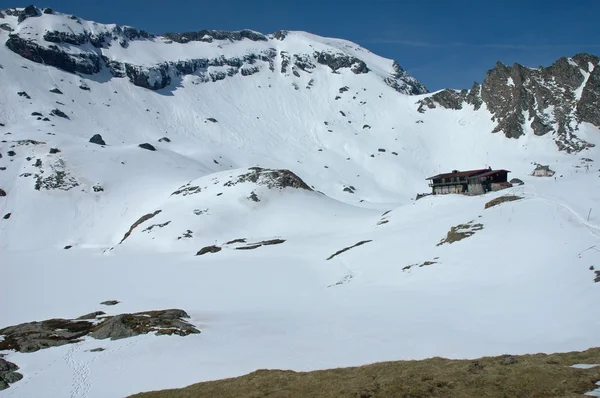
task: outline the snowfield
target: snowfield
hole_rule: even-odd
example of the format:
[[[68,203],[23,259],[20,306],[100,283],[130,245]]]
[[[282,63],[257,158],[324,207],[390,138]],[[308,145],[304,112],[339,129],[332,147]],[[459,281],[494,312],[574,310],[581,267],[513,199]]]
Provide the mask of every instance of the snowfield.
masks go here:
[[[365,60],[374,73],[356,74],[345,68],[336,73],[322,66],[299,79],[266,69],[250,76],[236,75],[217,82],[199,82],[196,75],[185,76],[177,86],[151,92],[105,71],[92,76],[72,74],[27,60],[0,45],[0,186],[6,193],[0,203],[0,225],[0,327],[54,318],[74,318],[100,309],[109,315],[181,307],[201,333],[183,337],[144,335],[114,341],[86,338],[83,342],[26,353],[5,351],[6,359],[17,364],[25,378],[0,392],[0,397],[120,397],[147,390],[181,387],[192,383],[240,375],[262,368],[308,370],[364,364],[379,361],[433,357],[467,358],[492,355],[581,350],[600,345],[596,307],[600,294],[594,270],[600,268],[600,202],[598,152],[600,132],[594,125],[580,125],[579,137],[598,146],[577,154],[560,153],[551,137],[529,133],[517,140],[488,132],[494,128],[488,110],[466,106],[461,110],[435,109],[417,113],[419,96],[400,94],[380,79],[391,63],[351,43],[293,32],[282,44],[291,53],[304,51],[306,46],[328,46]],[[441,195],[414,200],[417,193],[429,192],[426,178],[440,172],[488,167],[507,169],[526,184],[483,196]],[[244,41],[225,46],[201,43],[171,45],[142,41],[125,49],[114,46],[114,57],[142,64],[196,56],[245,54],[257,43]],[[251,167],[291,171],[311,189],[282,187],[249,180],[227,184],[253,172]],[[481,224],[472,236],[440,245],[452,226]],[[551,165],[557,177],[541,178],[529,176],[536,163]],[[521,196],[519,200],[484,209],[486,202],[506,194]],[[240,246],[275,239],[285,242],[243,251]],[[46,30],[41,18],[20,27]],[[214,245],[222,251],[195,256],[200,249]],[[138,219],[159,210],[155,215],[126,234]],[[53,14],[46,22],[58,26],[67,19]],[[92,135],[100,134],[107,145],[89,143]],[[369,241],[329,259],[335,252],[363,241]],[[109,308],[98,303],[113,299],[121,302]],[[138,144],[150,143],[157,151],[138,148]],[[68,118],[51,115],[53,109],[60,109]],[[0,29],[0,39],[7,40],[8,33]]]

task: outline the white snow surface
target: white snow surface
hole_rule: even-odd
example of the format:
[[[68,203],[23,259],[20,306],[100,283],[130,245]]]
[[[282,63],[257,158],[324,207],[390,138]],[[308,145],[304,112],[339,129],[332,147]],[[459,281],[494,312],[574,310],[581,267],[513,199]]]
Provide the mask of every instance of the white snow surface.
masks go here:
[[[0,397],[120,397],[147,390],[182,387],[195,382],[237,376],[262,368],[309,370],[433,356],[468,358],[491,355],[582,350],[599,345],[600,329],[596,314],[600,291],[592,267],[600,268],[600,199],[597,146],[574,156],[558,151],[551,137],[537,137],[531,132],[517,140],[489,133],[493,128],[488,111],[434,109],[418,114],[415,96],[400,95],[373,74],[334,73],[321,67],[295,91],[284,75],[263,73],[198,84],[188,75],[175,90],[152,92],[104,73],[81,77],[25,60],[2,46],[0,50],[0,137],[0,186],[8,195],[0,198],[0,226],[0,327],[59,317],[72,318],[101,309],[109,314],[171,308],[183,308],[201,333],[185,337],[149,335],[114,341],[88,339],[80,343],[26,354],[4,351],[25,377],[0,393]],[[416,194],[429,191],[425,178],[441,172],[489,167],[508,169],[526,185],[476,197],[445,195],[413,200]],[[123,49],[112,46],[120,60],[130,56],[138,64],[194,55],[197,47],[216,55],[254,51],[260,43],[242,41],[221,48],[204,43],[177,45],[147,41]],[[279,189],[249,182],[225,186],[253,166],[291,170],[315,190]],[[200,248],[240,238],[253,242],[279,237],[286,243],[243,251],[226,245],[221,252],[195,257]],[[299,53],[297,46],[353,46],[347,42],[296,32],[281,43]],[[44,179],[58,169],[79,185],[68,190],[35,188],[34,175],[42,170]],[[437,246],[452,226],[471,221],[483,224],[484,229],[459,242]],[[534,162],[550,165],[558,178],[530,177]],[[584,123],[577,134],[587,141],[600,145],[600,131]],[[525,198],[484,210],[485,202],[507,193]],[[158,209],[162,212],[139,226],[121,245],[121,240],[135,220]],[[201,191],[187,196],[171,194],[188,183]],[[372,240],[327,261],[330,254],[363,240]],[[382,70],[391,65],[362,49],[352,49],[372,58]],[[102,134],[106,147],[87,142],[93,134]],[[55,107],[67,113],[69,120],[49,115]],[[99,302],[114,298],[122,303],[106,308]],[[136,146],[145,142],[156,146],[155,153]],[[44,143],[36,146],[17,142],[26,138]],[[402,268],[427,261],[437,261],[430,266]],[[51,121],[38,120],[30,113],[40,112]],[[29,18],[20,30],[43,19]],[[137,51],[137,46],[153,45],[152,50]],[[189,229],[193,237],[177,239]],[[56,86],[63,95],[48,92]],[[172,142],[157,142],[166,135]],[[352,185],[354,194],[342,191]],[[91,90],[78,88],[83,81]],[[253,192],[261,201],[248,199]],[[93,191],[98,183],[105,191]],[[104,352],[88,352],[99,346]]]

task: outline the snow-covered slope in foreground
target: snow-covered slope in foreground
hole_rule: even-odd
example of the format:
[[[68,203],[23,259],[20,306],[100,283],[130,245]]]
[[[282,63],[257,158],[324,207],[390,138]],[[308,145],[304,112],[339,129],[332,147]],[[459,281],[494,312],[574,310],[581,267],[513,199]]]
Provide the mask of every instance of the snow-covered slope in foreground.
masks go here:
[[[74,74],[25,59],[4,46],[0,46],[0,187],[7,195],[0,197],[0,327],[49,318],[73,318],[100,309],[112,314],[170,308],[183,308],[201,333],[184,337],[147,335],[114,341],[94,340],[27,353],[6,352],[7,359],[19,365],[25,378],[0,393],[0,397],[118,397],[145,390],[183,386],[194,382],[238,375],[260,368],[313,369],[362,364],[375,361],[440,356],[460,358],[485,355],[576,350],[599,345],[600,326],[595,315],[600,292],[597,283],[600,196],[596,146],[575,155],[557,151],[552,138],[526,131],[518,140],[488,133],[494,127],[486,108],[434,109],[419,114],[416,96],[403,95],[385,81],[382,66],[393,64],[369,53],[364,62],[374,73],[356,73],[345,67],[335,71],[320,64],[308,72],[273,73],[267,66],[249,75],[236,74],[218,81],[206,80],[208,70],[181,76],[179,82],[155,91],[134,85],[128,77],[116,77],[104,69],[95,74]],[[503,192],[474,197],[451,195],[411,199],[428,189],[425,178],[440,171],[490,166],[508,169],[526,183]],[[322,46],[325,39],[292,32],[282,41],[290,54],[297,53],[293,37],[301,38],[305,46]],[[550,165],[558,178],[530,178],[534,162]],[[577,136],[600,145],[599,129],[583,123]],[[474,234],[454,243],[441,243],[454,225]],[[524,198],[484,210],[485,202],[508,193]],[[137,66],[153,64],[135,56],[135,43],[120,48]],[[37,28],[32,17],[19,24],[6,15],[10,29]],[[121,300],[116,307],[100,307],[100,301]],[[221,250],[200,255],[195,254],[210,245]],[[88,142],[99,133],[106,146]],[[219,55],[218,39],[207,48]],[[360,242],[364,243],[336,256],[332,254]],[[154,151],[137,147],[142,143],[152,144]],[[8,33],[0,30],[1,41],[8,41]],[[258,242],[276,242],[248,249]],[[188,47],[201,52],[198,42]]]

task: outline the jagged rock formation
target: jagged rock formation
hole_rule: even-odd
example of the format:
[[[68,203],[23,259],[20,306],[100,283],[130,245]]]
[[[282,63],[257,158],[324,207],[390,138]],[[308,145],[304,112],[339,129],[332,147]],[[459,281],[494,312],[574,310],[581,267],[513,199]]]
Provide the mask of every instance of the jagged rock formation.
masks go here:
[[[576,132],[580,123],[585,122],[600,127],[600,62],[597,56],[582,53],[570,58],[562,57],[549,67],[529,68],[515,63],[511,68],[499,62],[488,72],[482,85],[475,83],[471,90],[442,90],[420,101],[418,110],[422,112],[439,106],[449,109],[462,109],[466,104],[478,111],[483,103],[491,113],[496,124],[493,133],[502,132],[509,138],[519,138],[529,129],[536,135],[541,136],[551,132],[559,149],[569,152],[578,152],[593,145],[577,137]]]
[[[280,73],[285,74],[291,72],[294,77],[300,77],[302,73],[310,74],[319,65],[327,66],[333,74],[347,68],[356,74],[372,73],[366,61],[333,46],[324,50],[313,48],[302,53],[292,54],[276,49],[278,41],[289,40],[290,32],[279,31],[271,36],[249,30],[231,32],[218,30],[203,30],[195,32],[169,33],[159,36],[125,26],[103,25],[82,20],[76,17],[57,13],[50,9],[42,10],[32,6],[22,9],[5,10],[4,14],[17,19],[17,25],[2,24],[1,28],[10,32],[5,44],[12,51],[31,61],[57,67],[68,72],[89,75],[98,73],[105,67],[116,78],[127,77],[134,85],[153,90],[163,89],[187,75],[197,75],[203,83],[219,81],[236,75],[249,76],[265,70],[275,73],[275,63],[280,62]],[[140,41],[151,41],[162,49],[160,53],[169,54],[170,48],[182,45],[190,46],[190,54],[187,59],[179,59],[179,55],[157,61],[153,64],[140,65],[120,60],[111,53],[111,47],[117,45],[126,49]],[[428,92],[426,88],[394,62],[389,71],[379,75],[389,86],[404,94],[420,94]],[[252,50],[241,46],[239,56],[198,57],[198,45],[207,46],[233,44],[247,40],[261,45]],[[37,33],[27,25],[29,18],[49,18],[50,14],[53,18],[62,15],[67,22],[58,30],[48,30]]]

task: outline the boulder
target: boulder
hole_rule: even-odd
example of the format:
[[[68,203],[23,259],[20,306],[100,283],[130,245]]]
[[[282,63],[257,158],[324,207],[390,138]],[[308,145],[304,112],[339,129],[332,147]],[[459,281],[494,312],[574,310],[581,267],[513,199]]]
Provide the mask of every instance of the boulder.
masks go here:
[[[197,255],[195,256],[203,255],[209,253],[216,253],[222,250],[222,248],[214,245],[210,246],[208,246],[203,248],[195,254]]]
[[[143,144],[139,144],[138,147],[151,151],[156,151],[156,148],[150,144],[148,143],[141,143]]]
[[[105,142],[100,134],[95,134],[90,138],[89,142],[92,143],[99,145],[106,145],[106,143]]]

